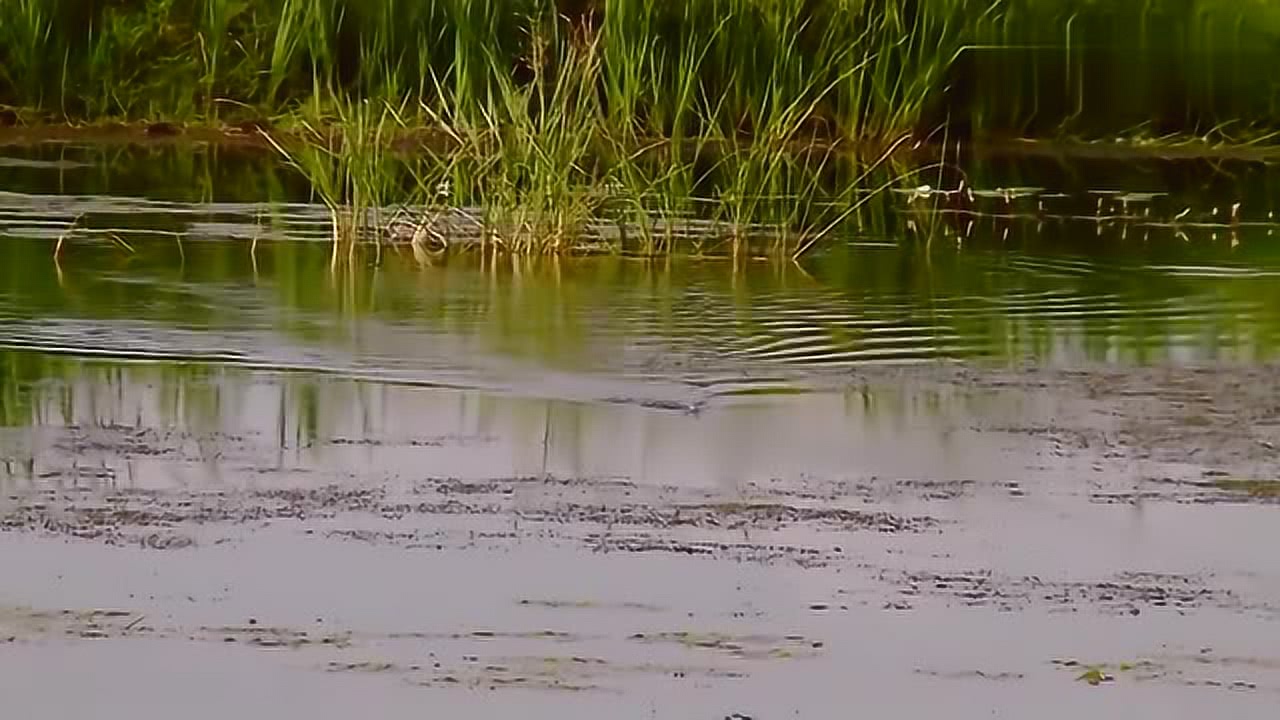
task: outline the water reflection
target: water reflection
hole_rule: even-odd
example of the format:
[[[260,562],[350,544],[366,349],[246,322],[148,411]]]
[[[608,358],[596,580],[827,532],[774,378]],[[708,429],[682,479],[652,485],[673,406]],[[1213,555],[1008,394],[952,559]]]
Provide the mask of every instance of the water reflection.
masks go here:
[[[690,259],[654,262],[616,257],[483,261],[470,255],[428,265],[391,252],[335,273],[330,266],[328,212],[306,201],[306,189],[268,156],[213,148],[130,149],[43,145],[4,150],[10,161],[0,199],[0,337],[4,347],[114,358],[196,360],[225,365],[320,371],[342,376],[580,400],[643,399],[694,406],[755,384],[792,383],[814,368],[943,359],[1045,364],[1255,361],[1273,357],[1280,325],[1280,250],[1274,242],[1273,167],[1242,161],[1136,162],[1100,155],[1071,159],[965,153],[965,180],[979,191],[970,203],[895,193],[880,226],[833,241],[802,265]],[[78,230],[55,260],[52,247],[73,223]]]
[[[161,363],[101,363],[23,352],[0,352],[0,460],[10,489],[56,485],[115,489],[208,488],[409,482],[427,477],[493,478],[530,477],[621,479],[652,485],[708,488],[732,493],[785,480],[791,487],[807,478],[859,481],[878,476],[989,482],[1002,478],[1000,440],[972,431],[977,417],[1003,422],[1053,413],[1053,400],[1038,408],[1005,396],[966,392],[956,386],[903,377],[855,386],[845,391],[741,395],[723,399],[697,414],[631,404],[547,400],[339,379],[305,373],[267,372]]]
[[[1280,260],[1266,196],[1274,172],[1251,164],[1234,175],[1245,184],[1195,183],[1183,171],[1093,159],[1070,166],[981,160],[967,178],[992,189],[964,207],[902,194],[880,227],[834,240],[802,264],[687,257],[655,261],[614,256],[583,258],[486,258],[465,254],[429,263],[390,251],[335,270],[330,262],[326,213],[261,157],[219,161],[216,152],[161,158],[122,152],[118,158],[45,149],[15,155],[0,196],[0,419],[9,429],[5,476],[37,482],[43,475],[158,486],[308,478],[367,473],[376,448],[379,473],[482,475],[622,476],[656,484],[740,485],[779,477],[956,474],[993,478],[987,437],[970,433],[971,419],[1048,412],[1045,408],[979,407],[994,401],[905,376],[870,387],[847,388],[858,366],[949,360],[997,364],[1192,363],[1273,359],[1280,336]],[[73,222],[79,230],[55,259],[54,244]],[[150,437],[159,428],[175,428],[175,438]],[[1163,216],[1194,209],[1175,224]]]
[[[589,400],[636,397],[695,403],[764,373],[772,380],[821,366],[950,359],[1071,365],[1086,362],[1193,362],[1271,358],[1280,328],[1280,297],[1272,276],[1280,267],[1271,257],[1244,262],[1214,256],[1205,249],[1148,248],[1141,254],[1097,258],[974,247],[850,246],[803,267],[759,263],[735,270],[721,261],[679,260],[661,264],[615,257],[553,260],[505,260],[495,266],[467,256],[424,268],[409,258],[385,256],[381,265],[332,273],[324,245],[302,241],[262,243],[253,254],[246,242],[188,242],[180,253],[171,241],[133,241],[133,255],[107,242],[85,241],[54,263],[49,241],[10,237],[0,247],[0,341],[7,347],[124,358],[182,358],[248,366],[321,370],[341,375]]]

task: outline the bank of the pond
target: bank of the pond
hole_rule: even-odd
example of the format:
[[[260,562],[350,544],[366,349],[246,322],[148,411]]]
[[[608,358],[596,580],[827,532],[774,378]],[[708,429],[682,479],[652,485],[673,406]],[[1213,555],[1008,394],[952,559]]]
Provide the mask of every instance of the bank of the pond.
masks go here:
[[[1217,160],[1264,162],[1280,159],[1280,145],[1266,142],[1232,142],[1182,135],[1160,138],[1121,135],[1104,141],[1079,138],[990,137],[965,141],[958,149],[941,147],[937,133],[900,148],[900,157],[919,160],[942,157],[945,151],[965,157],[1052,158],[1068,163],[1080,160]],[[190,148],[203,147],[256,151],[268,156],[276,152],[268,136],[282,141],[296,136],[286,120],[283,127],[264,119],[237,123],[196,121],[178,123],[157,121],[75,123],[34,121],[22,124],[0,127],[0,147],[24,149],[42,146]],[[389,144],[393,149],[410,150],[427,146],[447,148],[450,140],[446,132],[422,126],[409,131]],[[823,151],[868,155],[884,149],[885,141],[859,143],[839,140],[817,146]],[[644,141],[647,149],[669,145],[669,141],[653,138]],[[694,141],[686,141],[686,146],[694,148]]]

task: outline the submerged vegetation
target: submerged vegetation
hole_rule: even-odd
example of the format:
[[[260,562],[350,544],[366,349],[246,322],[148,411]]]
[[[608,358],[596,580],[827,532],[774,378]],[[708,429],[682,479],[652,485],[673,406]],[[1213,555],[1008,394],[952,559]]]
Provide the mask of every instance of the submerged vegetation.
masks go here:
[[[850,221],[860,224],[867,199],[898,181],[919,184],[938,167],[897,162],[890,152],[930,141],[1014,135],[1184,135],[1259,140],[1275,129],[1279,96],[1261,73],[1280,53],[1280,9],[1266,0],[1153,0],[1101,3],[1076,0],[697,0],[681,3],[637,0],[9,0],[0,4],[0,98],[10,122],[136,120],[235,124],[254,133],[272,127],[271,144],[308,179],[333,214],[335,240],[406,238],[418,252],[462,239],[514,250],[561,250],[593,245],[657,253],[691,237],[739,249],[758,235],[776,252],[796,256]]]

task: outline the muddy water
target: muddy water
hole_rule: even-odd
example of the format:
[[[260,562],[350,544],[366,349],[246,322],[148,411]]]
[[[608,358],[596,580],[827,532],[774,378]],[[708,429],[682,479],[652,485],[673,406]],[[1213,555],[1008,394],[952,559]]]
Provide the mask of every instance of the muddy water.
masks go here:
[[[1074,176],[993,163],[973,168],[982,206],[930,204],[903,195],[892,233],[857,235],[800,266],[685,258],[662,263],[620,258],[420,262],[391,253],[331,272],[323,214],[288,185],[255,173],[261,160],[178,155],[106,158],[98,150],[61,147],[9,153],[0,208],[0,690],[15,716],[64,718],[110,709],[121,716],[421,717],[832,717],[860,708],[902,717],[1271,717],[1280,701],[1280,573],[1276,569],[1280,369],[1273,365],[1280,314],[1266,205],[1245,185],[1234,195],[1179,184],[1176,174],[1082,164]],[[1090,193],[1104,175],[1116,190],[1167,193],[1159,199]]]

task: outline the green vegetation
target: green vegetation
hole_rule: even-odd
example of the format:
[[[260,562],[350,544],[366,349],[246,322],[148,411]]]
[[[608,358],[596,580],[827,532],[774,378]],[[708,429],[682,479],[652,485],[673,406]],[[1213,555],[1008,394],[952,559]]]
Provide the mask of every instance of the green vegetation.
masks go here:
[[[1084,682],[1092,686],[1098,686],[1105,682],[1110,682],[1114,681],[1114,676],[1108,674],[1102,666],[1092,666],[1087,669],[1077,677],[1077,680]]]
[[[1242,494],[1250,497],[1263,499],[1280,498],[1280,481],[1270,480],[1242,479],[1233,479],[1232,478],[1216,480],[1213,484],[1216,488],[1227,492]]]
[[[1115,682],[1118,675],[1136,673],[1138,678],[1146,678],[1153,672],[1160,671],[1160,666],[1149,660],[1141,659],[1130,662],[1123,662],[1112,664],[1085,664],[1073,659],[1060,659],[1052,661],[1054,665],[1071,670],[1072,672],[1081,671],[1076,677],[1076,681],[1085,683],[1091,686],[1099,686],[1105,683]]]
[[[805,107],[805,126],[826,135],[858,138],[932,127],[946,119],[981,131],[1115,133],[1146,123],[1153,132],[1203,133],[1275,123],[1277,98],[1265,73],[1280,55],[1280,7],[1267,0],[995,0],[979,3],[951,0],[700,0],[676,3],[646,0],[8,0],[0,5],[0,103],[74,121],[114,118],[189,120],[278,116],[332,95],[398,103],[409,98],[448,123],[482,123],[498,117],[507,82],[521,87],[569,74],[594,89],[611,130],[660,137],[753,133],[790,108]],[[599,55],[594,63],[577,63],[588,47]]]
[[[279,152],[310,181],[334,219],[334,260],[353,256],[360,241],[410,243],[417,255],[432,247],[492,248],[522,253],[584,251],[656,255],[678,250],[698,254],[800,256],[836,230],[886,224],[891,210],[883,191],[938,166],[909,167],[893,161],[893,152],[908,141],[905,135],[868,163],[828,148],[794,151],[787,127],[773,129],[749,143],[703,138],[690,151],[664,146],[635,151],[595,132],[588,103],[568,100],[575,92],[560,90],[544,100],[544,111],[531,114],[529,94],[511,89],[501,117],[488,119],[485,125],[448,127],[449,143],[444,151],[387,152],[385,138],[407,130],[396,112],[362,103],[339,112],[343,120],[325,125],[304,120],[305,134],[271,141]],[[387,224],[388,217],[405,227],[398,234]]]
[[[812,117],[852,134],[907,128],[963,40],[959,0],[941,0],[918,12],[901,0],[793,3],[776,0],[707,0],[682,4],[646,0],[374,0],[366,3],[337,0],[118,0],[9,0],[0,7],[0,102],[76,120],[110,118],[218,119],[222,117],[278,115],[332,95],[389,101],[420,100],[431,113],[451,123],[483,123],[498,116],[510,84],[525,86],[572,73],[600,94],[611,128],[664,137],[700,133],[712,124],[725,133],[754,130],[783,108],[815,101],[830,88]],[[586,47],[599,50],[599,64],[574,62]]]
[[[938,140],[1002,135],[1166,137],[1171,134],[1249,141],[1269,139],[1280,100],[1263,73],[1280,54],[1280,8],[1265,0],[1151,0],[1102,3],[1085,0],[696,0],[680,3],[639,0],[8,0],[0,5],[0,103],[17,108],[18,121],[161,120],[277,127],[272,143],[309,181],[333,213],[335,247],[382,234],[393,206],[414,205],[412,237],[448,246],[458,224],[439,220],[461,207],[480,208],[473,234],[480,245],[525,252],[604,247],[666,253],[688,239],[725,244],[737,255],[757,235],[778,255],[798,256],[849,222],[864,223],[868,197],[925,170],[881,154],[907,146],[906,138]],[[837,149],[853,148],[865,161],[837,160]]]

